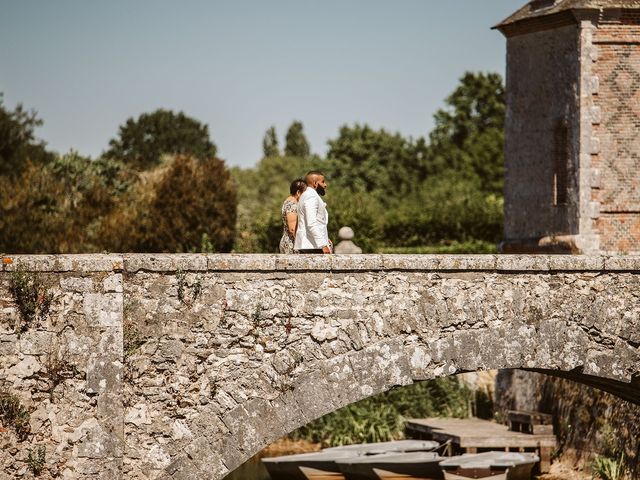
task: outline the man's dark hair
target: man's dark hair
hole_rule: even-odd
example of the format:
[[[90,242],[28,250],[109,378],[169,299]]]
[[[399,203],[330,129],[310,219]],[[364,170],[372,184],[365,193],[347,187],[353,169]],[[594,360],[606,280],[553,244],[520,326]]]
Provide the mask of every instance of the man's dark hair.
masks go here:
[[[306,174],[305,179],[306,184],[309,185],[310,178],[317,175],[320,176],[326,176],[321,171],[313,170],[311,171],[310,171]]]
[[[290,186],[290,193],[293,197],[297,192],[304,192],[307,186],[305,181],[301,178],[298,178],[293,181]]]

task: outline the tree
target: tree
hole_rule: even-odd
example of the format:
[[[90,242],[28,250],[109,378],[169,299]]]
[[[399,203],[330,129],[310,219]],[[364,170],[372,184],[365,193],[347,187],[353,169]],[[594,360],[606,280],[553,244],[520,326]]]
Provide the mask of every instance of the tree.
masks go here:
[[[285,156],[294,157],[306,157],[310,155],[310,147],[303,130],[303,124],[298,121],[294,121],[289,128],[286,134],[285,141]]]
[[[208,126],[186,115],[182,112],[176,113],[169,110],[159,109],[151,113],[144,113],[136,119],[130,118],[119,129],[118,137],[109,141],[110,148],[103,155],[107,157],[121,160],[137,170],[144,170],[160,165],[162,155],[187,155],[203,160],[215,157],[216,147],[209,137]]]
[[[275,127],[271,126],[266,132],[263,139],[263,157],[279,157],[281,154],[279,148],[277,136]]]
[[[102,216],[108,212],[114,201],[114,196],[92,161],[73,152],[62,156],[57,155],[47,164],[27,163],[20,176],[15,179],[0,176],[0,250],[15,253],[78,253],[96,251],[95,232]]]
[[[502,79],[499,74],[467,73],[460,80],[460,84],[446,100],[447,108],[439,110],[434,116],[436,125],[430,135],[429,162],[434,170],[441,171],[449,169],[466,172],[479,178],[482,190],[501,195],[503,182],[504,166],[503,145],[504,141],[505,95]]]
[[[329,141],[327,173],[330,179],[340,186],[352,189],[360,189],[370,193],[386,204],[388,199],[406,194],[412,190],[412,186],[423,180],[427,173],[423,139],[417,142],[403,137],[398,133],[392,134],[383,129],[378,131],[372,129],[368,126],[356,124],[352,127],[346,126],[341,127],[338,138]]]
[[[9,176],[15,178],[23,171],[29,161],[36,163],[46,163],[52,159],[52,155],[46,151],[44,142],[36,141],[34,130],[43,123],[35,111],[25,111],[22,105],[18,104],[14,111],[7,110],[2,104],[2,95],[0,92],[0,176]]]
[[[236,207],[236,190],[227,168],[222,160],[215,158],[200,160],[193,157],[181,155],[173,158],[167,163],[141,174],[139,181],[124,194],[118,204],[103,223],[101,230],[103,248],[112,251],[145,252],[179,252],[202,251],[206,244],[206,251],[230,251],[235,237]]]

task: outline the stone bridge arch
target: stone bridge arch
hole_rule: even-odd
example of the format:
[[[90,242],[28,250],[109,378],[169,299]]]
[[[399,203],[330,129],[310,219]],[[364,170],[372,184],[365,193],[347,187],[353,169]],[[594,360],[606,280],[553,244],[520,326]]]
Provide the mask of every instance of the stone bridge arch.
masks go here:
[[[506,368],[524,368],[570,378],[611,392],[640,404],[640,257],[518,256],[405,256],[383,255],[342,256],[196,255],[129,255],[16,257],[4,258],[0,299],[6,299],[11,269],[43,272],[60,300],[45,331],[57,328],[84,380],[70,410],[85,401],[82,423],[52,425],[52,440],[74,445],[67,455],[78,477],[94,478],[108,466],[112,478],[222,478],[266,445],[314,419],[348,404],[397,386],[462,372]],[[13,360],[2,360],[3,376],[17,388],[29,381],[29,370],[18,366],[35,354],[33,344],[42,332],[26,332]],[[16,315],[11,306],[2,311]]]

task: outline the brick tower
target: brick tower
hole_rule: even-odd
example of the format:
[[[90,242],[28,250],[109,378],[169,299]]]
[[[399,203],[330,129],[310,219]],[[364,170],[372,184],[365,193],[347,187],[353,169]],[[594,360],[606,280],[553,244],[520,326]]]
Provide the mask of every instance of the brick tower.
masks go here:
[[[503,252],[567,252],[591,254],[640,253],[640,0],[533,0],[495,27],[507,37],[507,109],[505,151],[505,226]]]

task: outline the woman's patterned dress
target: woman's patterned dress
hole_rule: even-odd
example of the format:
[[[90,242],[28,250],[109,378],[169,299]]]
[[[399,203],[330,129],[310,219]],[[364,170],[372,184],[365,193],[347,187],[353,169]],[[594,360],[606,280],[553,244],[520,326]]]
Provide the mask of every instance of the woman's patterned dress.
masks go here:
[[[282,237],[280,241],[279,248],[280,253],[291,254],[295,253],[294,250],[294,237],[289,233],[286,216],[287,216],[287,213],[297,213],[297,202],[293,201],[289,199],[286,199],[282,207],[283,233]]]

